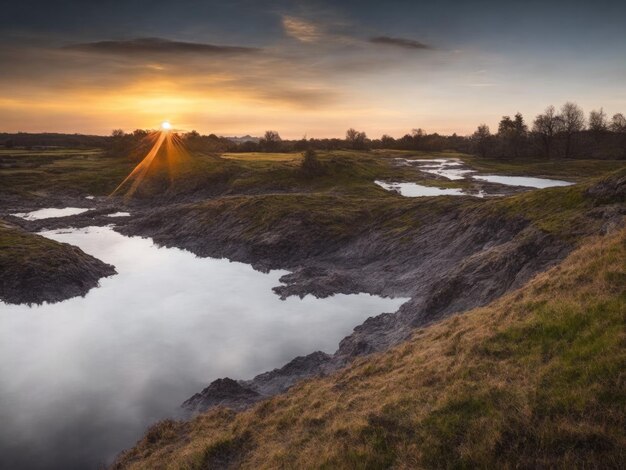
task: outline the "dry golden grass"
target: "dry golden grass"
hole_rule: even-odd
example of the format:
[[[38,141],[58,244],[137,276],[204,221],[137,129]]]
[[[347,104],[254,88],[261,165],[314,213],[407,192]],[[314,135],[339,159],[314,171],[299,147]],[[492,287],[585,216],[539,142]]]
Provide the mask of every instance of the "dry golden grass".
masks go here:
[[[263,468],[619,468],[626,459],[625,380],[626,360],[626,229],[609,237],[590,239],[560,265],[536,277],[524,287],[488,305],[416,331],[411,340],[387,352],[359,359],[353,365],[328,377],[305,381],[281,396],[262,402],[239,415],[224,409],[213,410],[188,422],[161,422],[117,462],[117,468],[148,469]]]

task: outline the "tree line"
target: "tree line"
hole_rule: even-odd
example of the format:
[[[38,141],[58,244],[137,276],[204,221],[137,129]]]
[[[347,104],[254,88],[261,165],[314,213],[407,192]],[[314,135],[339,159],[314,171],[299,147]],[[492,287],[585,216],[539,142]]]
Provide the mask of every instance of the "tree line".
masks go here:
[[[626,159],[626,117],[620,112],[609,118],[602,108],[591,111],[587,117],[581,107],[572,102],[567,102],[557,110],[554,106],[549,106],[528,124],[519,112],[512,117],[507,114],[501,118],[496,132],[492,132],[486,124],[479,125],[474,133],[469,136],[430,134],[421,129],[414,129],[398,139],[385,134],[380,139],[371,139],[364,133],[351,128],[346,131],[345,138],[283,140],[277,131],[269,130],[257,141],[234,143],[227,139],[208,136],[214,146],[221,147],[221,151],[240,152],[287,152],[291,151],[351,149],[355,150],[386,149],[433,151],[450,150],[476,154],[483,157],[510,159],[527,157],[566,158]]]
[[[569,101],[558,109],[551,105],[528,123],[519,111],[513,116],[503,116],[494,132],[485,124],[479,125],[474,133],[469,136],[430,134],[421,129],[414,129],[398,139],[385,134],[381,138],[371,139],[365,133],[352,128],[347,130],[344,138],[306,138],[291,140],[282,139],[278,132],[268,129],[261,138],[240,139],[234,140],[213,134],[205,135],[193,131],[180,135],[189,151],[212,153],[233,152],[283,152],[313,150],[328,150],[350,149],[355,150],[390,149],[426,151],[439,151],[450,150],[492,158],[504,158],[542,157],[547,159],[570,158],[626,159],[626,118],[621,112],[609,117],[602,108],[591,111],[587,117],[579,105]],[[127,134],[118,128],[109,137],[54,134],[0,134],[0,145],[10,148],[17,146],[94,146],[106,148],[111,154],[142,158],[151,145],[146,138],[150,131],[139,129]]]
[[[542,156],[548,158],[599,158],[626,159],[626,117],[621,113],[614,114],[610,119],[602,108],[590,112],[587,119],[581,107],[572,102],[567,102],[558,110],[553,106],[548,106],[543,113],[536,116],[529,128],[519,112],[513,118],[504,115],[499,123],[497,133],[492,134],[487,124],[481,124],[470,138],[472,152],[485,157],[494,157],[513,158],[527,156]]]

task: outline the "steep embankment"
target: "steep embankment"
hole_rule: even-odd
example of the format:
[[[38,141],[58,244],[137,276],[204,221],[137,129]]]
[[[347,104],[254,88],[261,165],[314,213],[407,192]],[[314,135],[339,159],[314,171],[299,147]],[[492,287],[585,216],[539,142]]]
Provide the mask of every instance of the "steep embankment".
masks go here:
[[[449,197],[413,200],[397,197],[362,198],[329,194],[310,194],[242,196],[160,208],[132,221],[122,229],[125,233],[149,235],[158,243],[183,247],[203,256],[222,256],[251,263],[262,268],[287,268],[294,272],[282,278],[286,284],[275,289],[282,295],[313,293],[317,295],[360,292],[411,297],[399,312],[384,314],[368,320],[343,341],[334,355],[311,354],[282,368],[247,381],[214,383],[185,403],[188,408],[202,410],[220,403],[239,408],[265,397],[282,392],[303,377],[335,370],[360,355],[383,350],[408,338],[414,329],[457,312],[483,305],[520,286],[534,275],[561,261],[584,236],[605,232],[618,224],[625,213],[626,176],[623,171],[601,180],[570,187],[531,192],[502,199],[483,200]]]
[[[626,421],[624,396],[626,361],[626,229],[607,236],[588,239],[562,263],[492,303],[414,331],[409,340],[385,352],[358,359],[350,366],[331,375],[302,382],[287,392],[239,413],[219,408],[186,422],[165,421],[154,426],[136,446],[121,456],[114,469],[288,468],[619,468],[626,458]]]
[[[89,290],[97,285],[100,278],[115,274],[115,268],[85,253],[77,247],[55,241],[28,232],[0,220],[0,300],[9,303],[31,303],[54,302],[80,295],[85,295]]]

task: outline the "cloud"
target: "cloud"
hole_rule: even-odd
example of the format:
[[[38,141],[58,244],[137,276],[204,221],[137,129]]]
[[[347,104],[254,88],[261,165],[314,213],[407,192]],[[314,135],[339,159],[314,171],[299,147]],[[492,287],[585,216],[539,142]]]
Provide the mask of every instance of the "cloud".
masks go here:
[[[176,41],[157,37],[150,38],[138,38],[127,40],[110,40],[70,45],[65,47],[65,49],[86,52],[90,52],[125,56],[153,54],[164,55],[180,54],[225,55],[253,54],[259,52],[261,49],[248,47],[217,45],[193,42]]]
[[[386,36],[377,36],[369,39],[370,43],[386,45],[398,47],[406,49],[419,50],[427,50],[432,49],[432,46],[415,40],[404,38],[397,38]]]
[[[316,42],[322,38],[323,34],[319,27],[312,23],[292,16],[282,16],[282,23],[286,34],[302,42]]]

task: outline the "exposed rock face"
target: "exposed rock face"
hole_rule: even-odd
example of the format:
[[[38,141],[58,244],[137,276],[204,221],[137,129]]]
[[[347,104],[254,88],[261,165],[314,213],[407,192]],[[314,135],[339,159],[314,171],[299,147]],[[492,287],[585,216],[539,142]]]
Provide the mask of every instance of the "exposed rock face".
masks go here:
[[[388,313],[367,320],[342,341],[335,355],[319,353],[296,359],[282,368],[258,376],[251,380],[238,382],[239,386],[252,393],[242,395],[242,390],[233,388],[232,400],[211,386],[185,403],[186,408],[202,410],[218,404],[240,409],[243,402],[253,403],[259,399],[282,392],[302,378],[336,370],[356,356],[382,350],[407,338],[415,327],[429,323],[448,314],[484,304],[525,282],[535,273],[555,264],[569,252],[570,247],[535,228],[522,218],[484,217],[452,210],[428,221],[408,238],[401,240],[390,238],[383,227],[376,226],[338,244],[320,239],[317,246],[306,242],[305,251],[320,253],[314,256],[303,254],[298,265],[298,244],[293,243],[293,223],[283,233],[280,227],[249,245],[236,240],[246,231],[246,221],[240,220],[237,227],[217,220],[207,229],[198,227],[199,233],[194,237],[193,219],[185,219],[176,225],[184,235],[152,223],[153,218],[167,221],[170,215],[155,214],[121,228],[128,233],[140,233],[154,236],[155,240],[184,247],[204,255],[223,256],[252,263],[267,268],[283,267],[294,271],[281,279],[285,284],[274,289],[280,296],[313,294],[321,297],[337,293],[367,292],[382,295],[406,296],[412,298],[396,313]],[[273,250],[273,260],[264,254]],[[287,251],[280,249],[288,243],[290,247]]]
[[[183,406],[192,409],[204,409],[225,404],[234,409],[241,409],[261,398],[259,394],[253,390],[243,386],[236,381],[229,378],[224,378],[215,380],[207,387],[184,402]]]
[[[261,374],[250,380],[235,381],[229,378],[215,380],[206,388],[183,403],[183,407],[195,411],[203,411],[211,407],[223,405],[237,410],[245,408],[251,404],[262,399],[285,391],[299,380],[309,377],[322,374],[326,371],[331,356],[322,352],[318,351],[309,355],[297,357],[281,368]]]
[[[9,303],[36,303],[61,301],[72,297],[85,295],[91,288],[96,287],[101,278],[115,274],[115,268],[85,253],[77,247],[47,239],[39,235],[29,233],[17,227],[0,221],[0,300]]]

